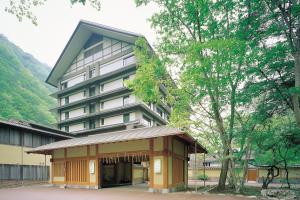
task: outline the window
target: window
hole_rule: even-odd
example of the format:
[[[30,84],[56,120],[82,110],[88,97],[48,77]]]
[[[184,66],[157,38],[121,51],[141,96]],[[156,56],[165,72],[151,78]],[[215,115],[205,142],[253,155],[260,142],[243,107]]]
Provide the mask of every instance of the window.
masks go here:
[[[90,129],[95,129],[96,125],[96,124],[95,120],[90,120],[89,125],[90,125]]]
[[[126,66],[135,62],[135,58],[133,55],[129,57],[123,59],[123,66]]]
[[[33,145],[33,138],[32,133],[26,132],[24,132],[24,146],[28,147],[32,147]]]
[[[69,119],[69,112],[65,112],[65,119]]]
[[[100,104],[100,108],[103,109],[104,109],[104,102],[101,102]]]
[[[103,83],[100,87],[100,91],[103,92],[104,90],[104,85]]]
[[[83,125],[84,129],[88,128],[87,127],[87,122],[84,122]]]
[[[69,104],[69,97],[65,97],[65,104]]]
[[[67,88],[68,87],[68,83],[67,85],[68,82],[63,82],[65,83],[61,83],[61,88],[62,90]]]
[[[91,48],[91,49],[85,51],[84,54],[84,58],[86,58],[92,56],[97,53],[101,51],[102,51],[103,47],[103,46],[104,45],[100,44],[96,46]]]
[[[41,146],[42,145],[41,136],[37,134],[33,134],[33,147]]]
[[[69,132],[69,126],[65,126],[64,129],[65,127],[65,132]]]
[[[86,90],[83,91],[83,96],[86,97]]]
[[[84,72],[83,76],[83,80],[87,80],[86,75]]]
[[[125,87],[126,86],[125,83],[128,79],[129,81],[129,76],[127,76],[123,78],[123,86]]]
[[[130,121],[130,117],[129,113],[125,114],[123,116],[123,121],[124,123],[128,123]]]
[[[96,89],[94,88],[96,87],[91,87],[89,90],[90,97],[91,96],[95,96]]]
[[[130,103],[129,100],[129,96],[124,96],[123,99],[123,106],[129,104]]]
[[[89,78],[92,78],[96,76],[96,72],[95,68],[94,68],[90,70],[89,73]]]
[[[10,129],[9,134],[9,143],[13,145],[20,145],[21,143],[21,136],[19,131],[18,130]]]
[[[90,104],[89,110],[90,108],[90,113],[94,113],[96,110],[96,105],[97,104],[94,103]]]
[[[83,112],[86,113],[86,107],[83,107]]]
[[[104,118],[101,118],[101,125],[104,125]]]
[[[0,144],[9,144],[9,130],[8,128],[0,127]]]

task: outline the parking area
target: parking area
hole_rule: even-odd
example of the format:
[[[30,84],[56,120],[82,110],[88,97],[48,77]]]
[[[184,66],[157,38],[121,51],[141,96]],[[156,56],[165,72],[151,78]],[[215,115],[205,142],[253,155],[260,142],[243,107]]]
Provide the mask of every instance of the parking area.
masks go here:
[[[100,200],[98,199],[105,200],[103,199],[112,200],[148,200],[146,199],[153,200],[155,197],[155,200],[205,200],[215,200],[219,199],[226,200],[237,200],[250,199],[246,197],[240,197],[229,195],[227,195],[196,194],[180,192],[167,194],[151,193],[148,192],[142,188],[121,187],[101,189],[99,190],[75,189],[63,189],[50,187],[40,186],[32,186],[30,187],[24,187],[14,188],[0,189],[0,199],[7,200],[20,200],[18,199],[27,200],[56,200],[60,199],[85,200]]]

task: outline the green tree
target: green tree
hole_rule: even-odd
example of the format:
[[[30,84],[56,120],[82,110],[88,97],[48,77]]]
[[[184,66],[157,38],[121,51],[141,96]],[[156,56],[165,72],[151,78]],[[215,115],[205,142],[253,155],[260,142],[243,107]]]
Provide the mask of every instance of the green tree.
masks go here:
[[[138,68],[135,80],[129,85],[137,96],[147,101],[157,102],[160,98],[158,93],[160,84],[167,86],[169,91],[168,100],[172,107],[171,124],[182,128],[188,126],[217,132],[221,142],[222,152],[222,168],[218,188],[224,190],[229,168],[231,178],[236,179],[236,175],[234,172],[235,162],[232,145],[234,138],[234,130],[237,122],[236,115],[241,105],[239,94],[247,77],[247,71],[252,62],[246,39],[240,29],[246,27],[239,24],[239,18],[245,17],[237,14],[242,5],[237,1],[187,1],[175,0],[169,1],[157,0],[156,3],[160,5],[161,10],[153,15],[150,20],[151,24],[160,34],[158,50],[160,57],[145,50],[146,44],[139,41],[135,52],[138,59]],[[179,73],[174,77],[177,87],[173,88],[172,83],[166,74],[166,66]],[[137,5],[147,4],[152,1],[143,0],[137,1]]]

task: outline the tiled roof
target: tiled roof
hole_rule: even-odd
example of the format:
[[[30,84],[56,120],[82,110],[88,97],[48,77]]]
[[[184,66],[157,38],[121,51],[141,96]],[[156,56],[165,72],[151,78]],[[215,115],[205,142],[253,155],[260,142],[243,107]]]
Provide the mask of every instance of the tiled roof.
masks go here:
[[[176,128],[165,126],[156,126],[156,127],[132,129],[128,130],[112,132],[93,135],[90,135],[85,137],[77,138],[56,142],[38,147],[28,152],[29,153],[44,153],[56,149],[71,147],[88,145],[109,143],[125,141],[154,138],[159,137],[175,135],[183,135],[186,142],[192,144],[191,147],[195,146],[195,140],[191,136],[184,132]],[[197,144],[197,148],[199,152],[207,152],[205,148],[198,143]]]

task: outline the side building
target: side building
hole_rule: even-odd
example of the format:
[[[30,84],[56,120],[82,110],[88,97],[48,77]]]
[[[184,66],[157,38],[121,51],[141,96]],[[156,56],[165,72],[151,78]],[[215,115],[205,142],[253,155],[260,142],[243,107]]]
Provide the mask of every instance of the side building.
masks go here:
[[[58,141],[73,138],[73,136],[69,134],[59,130],[55,129],[32,123],[21,121],[6,121],[0,120],[0,179],[1,183],[6,184],[5,181],[21,181],[19,180],[28,181],[33,181],[41,180],[45,181],[49,180],[50,174],[50,156],[27,154],[27,151],[31,150],[36,147]]]
[[[58,88],[58,91],[51,95],[57,99],[57,106],[51,110],[57,114],[58,129],[77,135],[82,135],[114,131],[142,127],[147,127],[163,125],[167,124],[171,109],[163,98],[160,104],[146,104],[133,95],[131,91],[123,83],[134,78],[136,70],[136,59],[133,53],[133,47],[136,40],[140,37],[144,36],[134,33],[86,21],[80,21],[58,60],[46,81],[49,84]],[[162,96],[166,95],[164,86],[161,86],[161,90]]]

